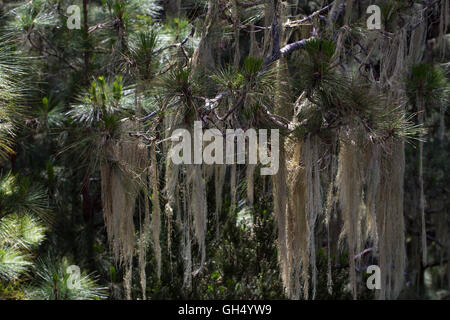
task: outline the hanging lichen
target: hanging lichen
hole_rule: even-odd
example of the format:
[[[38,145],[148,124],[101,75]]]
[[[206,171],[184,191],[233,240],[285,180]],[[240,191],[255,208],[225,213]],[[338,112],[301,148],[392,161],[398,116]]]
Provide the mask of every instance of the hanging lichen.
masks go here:
[[[124,124],[123,127],[124,134],[120,135],[120,140],[108,140],[103,147],[103,160],[101,164],[102,199],[105,222],[107,227],[108,235],[116,261],[128,263],[132,257],[134,249],[135,239],[135,228],[133,220],[135,202],[141,183],[142,179],[149,161],[146,147],[136,139],[132,138],[127,135],[127,131],[133,128],[132,124]]]
[[[152,198],[152,207],[151,226],[153,237],[153,245],[157,266],[157,275],[159,280],[161,276],[161,249],[160,240],[161,218],[161,213],[159,197],[160,197],[159,190],[159,182],[158,167],[156,153],[156,145],[153,143],[151,147],[151,174]]]
[[[124,281],[127,299],[131,299],[130,289],[131,285],[132,260],[134,251],[135,241],[135,227],[133,219],[135,204],[142,181],[146,174],[146,168],[149,162],[147,150],[146,146],[137,140],[130,137],[127,133],[134,128],[134,124],[125,122],[122,126],[122,133],[119,140],[111,139],[106,141],[102,148],[102,153],[103,159],[100,166],[102,194],[103,212],[109,241],[116,261],[125,266],[125,274]]]
[[[347,239],[347,244],[349,252],[349,257],[350,271],[349,269],[352,296],[355,300],[357,297],[357,280],[355,267],[355,256],[359,248],[360,232],[359,219],[361,198],[361,184],[360,163],[358,155],[358,147],[353,137],[347,137],[343,136],[341,140],[338,164],[337,182],[339,203],[342,212],[344,224],[343,229],[343,234]]]

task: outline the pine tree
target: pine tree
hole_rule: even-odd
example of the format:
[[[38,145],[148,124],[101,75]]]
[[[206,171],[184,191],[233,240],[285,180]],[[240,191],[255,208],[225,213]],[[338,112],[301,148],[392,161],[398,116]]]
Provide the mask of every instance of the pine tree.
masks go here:
[[[22,172],[47,187],[49,202],[60,215],[53,220],[61,234],[52,235],[43,250],[72,253],[74,261],[98,272],[103,285],[109,284],[113,298],[287,297],[291,299],[350,298],[394,299],[411,295],[416,288],[425,297],[423,277],[427,268],[448,268],[438,287],[450,289],[449,244],[448,194],[443,176],[431,171],[447,161],[435,154],[445,152],[448,140],[446,109],[448,102],[448,0],[428,1],[375,1],[381,12],[381,30],[368,30],[366,9],[374,1],[247,1],[225,0],[153,1],[133,0],[80,1],[81,30],[66,28],[67,8],[73,1],[34,1],[3,1],[2,31],[16,40],[0,40],[0,106],[1,110],[0,154],[6,159],[15,151],[18,159],[1,166]],[[200,121],[204,129],[216,129],[223,134],[234,128],[279,129],[279,171],[272,177],[258,174],[259,164],[174,164],[169,157],[173,151],[172,133],[179,128],[194,134],[194,121]],[[370,293],[364,284],[369,263],[381,266],[381,290]],[[41,289],[31,296],[57,298],[51,290],[50,271],[43,265]],[[105,296],[89,279],[84,293],[67,293],[67,298]],[[278,152],[273,141],[256,148]],[[73,240],[80,229],[88,236],[85,242]],[[407,288],[405,272],[414,285]],[[345,292],[343,282],[349,283],[350,292]],[[25,65],[31,77],[23,76]],[[16,132],[17,147],[11,142]],[[242,287],[256,287],[253,293]],[[17,122],[26,122],[18,131]],[[0,216],[9,209],[1,207]]]

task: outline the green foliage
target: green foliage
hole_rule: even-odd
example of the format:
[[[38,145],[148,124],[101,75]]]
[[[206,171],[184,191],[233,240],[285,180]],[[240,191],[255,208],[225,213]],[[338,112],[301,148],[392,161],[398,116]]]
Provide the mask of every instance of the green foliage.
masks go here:
[[[123,118],[130,114],[135,107],[132,100],[130,98],[131,91],[123,89],[123,78],[118,76],[112,81],[107,82],[103,76],[99,76],[97,80],[93,81],[89,90],[89,93],[85,92],[78,99],[79,103],[74,105],[68,115],[75,121],[81,123],[87,127],[94,127],[103,122],[106,128],[112,128],[107,124],[111,124],[111,120],[116,118],[117,115]]]
[[[230,201],[225,201],[221,218],[221,238],[217,239],[212,227],[207,235],[213,243],[209,250],[211,257],[205,273],[196,282],[196,290],[190,298],[225,299],[265,299],[284,299],[282,286],[277,267],[277,252],[274,240],[276,235],[273,231],[275,221],[268,207],[269,203],[262,199],[258,204],[251,208],[245,206],[244,202],[239,203],[239,209],[247,212],[247,220],[245,224],[239,222],[237,214],[230,214]]]
[[[156,90],[161,94],[161,98],[168,107],[172,107],[181,104],[187,118],[194,113],[196,109],[197,100],[195,96],[203,94],[202,80],[200,75],[190,71],[192,71],[190,66],[184,67],[180,66],[171,70],[162,76],[156,83]]]
[[[9,281],[17,279],[20,275],[24,273],[27,269],[32,264],[27,255],[16,249],[9,247],[0,247],[0,279]]]
[[[38,217],[48,220],[49,218],[47,204],[45,195],[38,189],[30,189],[28,179],[19,179],[11,174],[1,177],[0,186],[0,281],[7,282],[16,280],[29,270],[32,265],[33,252],[44,240],[46,228]]]
[[[33,265],[32,258],[32,251],[40,245],[44,239],[45,235],[45,229],[42,224],[35,218],[27,214],[19,215],[14,213],[0,219],[0,280],[7,281],[16,280],[26,272]]]
[[[23,113],[22,102],[23,104],[23,96],[26,91],[26,87],[21,80],[25,72],[25,60],[21,58],[19,54],[14,49],[13,44],[10,39],[0,38],[0,158],[6,158],[9,154],[14,153],[12,146],[13,145],[12,138],[14,136],[15,130],[22,117]]]
[[[412,116],[407,116],[403,110],[405,102],[399,101],[391,101],[386,98],[385,92],[375,89],[367,80],[356,75],[348,75],[338,72],[332,60],[334,47],[326,41],[312,41],[307,50],[308,54],[301,63],[302,73],[299,78],[300,86],[306,93],[306,97],[309,102],[302,105],[298,113],[299,125],[295,130],[296,134],[302,136],[309,132],[319,133],[325,135],[340,127],[361,127],[368,136],[369,140],[382,142],[391,137],[417,139],[423,130],[412,122]]]
[[[327,65],[331,62],[331,58],[333,57],[336,47],[334,43],[326,39],[314,38],[306,43],[304,48],[307,53],[314,64],[318,71],[325,69]]]
[[[106,298],[106,288],[98,285],[93,275],[82,272],[79,279],[73,286],[68,285],[68,280],[72,273],[68,273],[68,267],[74,264],[69,259],[65,258],[60,259],[48,257],[44,260],[40,259],[37,266],[36,277],[34,281],[34,285],[26,291],[26,297],[30,299],[45,300],[97,300]]]
[[[64,123],[64,117],[63,106],[56,101],[52,98],[44,97],[42,100],[42,104],[39,104],[35,113],[38,124],[37,129],[39,131],[47,131],[56,129],[62,127]]]
[[[0,218],[8,214],[15,212],[21,214],[31,214],[41,218],[49,223],[51,222],[51,215],[49,212],[47,197],[44,191],[40,188],[35,186],[31,186],[28,178],[21,178],[10,173],[0,178]]]
[[[32,216],[28,214],[19,215],[15,213],[5,217],[0,220],[0,244],[13,248],[17,248],[30,251],[38,246],[44,240],[45,234],[45,229],[41,222]]]
[[[153,0],[147,1],[149,0],[102,0],[103,5],[106,5],[111,15],[115,18],[123,20],[126,24],[130,24],[136,21],[136,19],[142,19],[143,17],[147,17],[151,19],[153,17],[157,17],[160,12],[162,8],[158,5],[158,1]],[[139,11],[139,15],[135,13]]]
[[[18,214],[14,213],[0,219],[0,281],[4,281],[9,282],[17,279],[29,270],[32,265],[32,251],[40,245],[44,239],[46,230],[42,224],[35,218],[28,214]]]
[[[37,1],[27,1],[20,3],[18,3],[16,8],[10,11],[10,14],[15,18],[11,26],[15,29],[27,31],[33,28],[42,29],[47,27],[54,26],[59,22],[57,18],[56,11],[57,1],[35,0]]]
[[[155,62],[154,52],[158,43],[157,33],[153,29],[149,32],[140,32],[136,35],[136,39],[133,43],[131,47],[132,57],[136,66],[137,72],[140,78],[147,80],[152,77],[156,67]]]
[[[229,90],[233,92],[239,90],[243,87],[245,78],[242,74],[238,72],[235,68],[231,66],[227,66],[227,67],[220,69],[214,74],[210,76],[213,81],[215,81],[221,90]]]
[[[250,57],[246,57],[244,61],[243,70],[243,74],[247,79],[251,80],[255,78],[261,70],[263,66],[264,62],[264,60],[259,58]]]
[[[441,69],[437,66],[425,63],[421,64],[412,65],[410,77],[406,81],[407,91],[412,102],[415,102],[417,95],[419,95],[423,97],[428,105],[437,104],[443,101],[448,93],[448,85],[445,77]]]

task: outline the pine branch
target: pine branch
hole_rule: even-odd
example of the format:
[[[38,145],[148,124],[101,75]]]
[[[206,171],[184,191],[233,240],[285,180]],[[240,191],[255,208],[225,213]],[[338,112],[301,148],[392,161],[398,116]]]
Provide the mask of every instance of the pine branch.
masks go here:
[[[153,55],[156,55],[163,51],[164,51],[171,48],[181,47],[193,36],[195,32],[195,28],[193,27],[191,31],[181,42],[174,44],[168,45],[164,47],[156,49],[153,53]]]
[[[294,51],[303,48],[310,41],[316,37],[309,37],[311,38],[301,40],[290,44],[288,44],[280,49],[276,52],[273,52],[271,56],[265,60],[265,66],[266,67],[272,63],[282,58],[287,56]]]
[[[110,22],[101,23],[91,27],[88,29],[88,33],[94,32],[94,31],[105,28],[113,26],[116,22],[117,21],[108,21]]]
[[[331,3],[319,10],[306,17],[299,20],[290,21],[286,22],[284,26],[288,28],[292,28],[297,27],[303,23],[310,20],[317,15],[319,15],[324,12],[331,8],[331,7],[334,3],[334,1]]]

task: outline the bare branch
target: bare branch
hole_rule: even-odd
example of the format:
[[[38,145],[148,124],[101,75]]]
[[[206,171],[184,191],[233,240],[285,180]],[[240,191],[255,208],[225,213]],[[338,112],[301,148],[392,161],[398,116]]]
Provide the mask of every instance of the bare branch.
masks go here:
[[[317,15],[319,15],[324,12],[331,8],[331,6],[335,3],[333,2],[329,4],[321,9],[302,19],[298,20],[290,21],[286,22],[284,26],[288,28],[291,28],[296,27],[305,22],[308,21],[312,20],[313,17]]]
[[[191,31],[181,42],[174,44],[169,45],[161,48],[156,49],[153,53],[153,55],[155,55],[165,50],[182,46],[189,40],[189,38],[193,36],[195,32],[195,28],[193,27]]]

